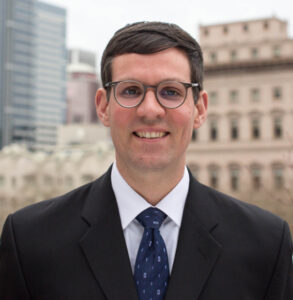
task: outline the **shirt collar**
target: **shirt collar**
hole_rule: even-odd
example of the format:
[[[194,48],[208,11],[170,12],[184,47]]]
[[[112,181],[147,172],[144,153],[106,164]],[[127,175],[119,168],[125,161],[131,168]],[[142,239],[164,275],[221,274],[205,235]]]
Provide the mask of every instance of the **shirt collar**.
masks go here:
[[[120,173],[117,167],[115,162],[114,162],[111,173],[111,180],[112,186],[117,202],[122,225],[123,230],[144,210],[151,206],[147,201],[134,190],[130,187]],[[182,217],[185,203],[189,187],[189,182],[190,178],[186,167],[185,167],[183,176],[179,183],[155,206],[163,211],[179,228],[181,225]]]

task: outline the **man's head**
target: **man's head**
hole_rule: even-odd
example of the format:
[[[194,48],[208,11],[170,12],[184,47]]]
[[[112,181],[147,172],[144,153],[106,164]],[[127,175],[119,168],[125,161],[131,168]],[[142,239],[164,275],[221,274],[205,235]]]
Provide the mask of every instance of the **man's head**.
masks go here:
[[[193,130],[199,128],[206,118],[207,94],[202,88],[202,55],[199,45],[186,33],[177,26],[163,23],[152,22],[150,23],[138,23],[127,26],[118,31],[110,41],[104,53],[102,61],[102,73],[103,87],[98,90],[96,96],[96,103],[97,113],[101,121],[105,126],[110,127],[112,139],[116,150],[116,161],[119,169],[126,178],[129,173],[141,172],[143,174],[162,171],[169,176],[181,177],[185,164],[186,150],[190,142]]]
[[[108,82],[112,82],[112,62],[114,57],[127,53],[148,54],[156,53],[171,48],[178,48],[186,54],[190,65],[191,77],[189,81],[199,83],[199,87],[193,88],[195,103],[198,97],[198,93],[203,87],[203,59],[201,49],[198,43],[187,33],[178,26],[174,24],[157,22],[140,22],[128,25],[117,31],[108,44],[103,54],[101,65],[101,74],[103,86]],[[109,96],[109,88],[107,91]]]

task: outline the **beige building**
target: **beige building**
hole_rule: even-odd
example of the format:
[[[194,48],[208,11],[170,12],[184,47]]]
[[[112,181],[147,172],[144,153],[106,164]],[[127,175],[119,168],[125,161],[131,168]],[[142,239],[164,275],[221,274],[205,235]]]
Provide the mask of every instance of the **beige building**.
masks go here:
[[[200,26],[200,43],[203,49],[205,64],[205,74],[204,87],[209,94],[208,120],[204,126],[194,133],[193,139],[188,152],[188,161],[189,165],[199,180],[224,192],[231,193],[247,201],[255,202],[258,196],[262,197],[273,198],[287,203],[292,211],[293,197],[292,188],[293,178],[293,40],[288,37],[287,30],[287,23],[277,18],[272,18],[205,26]]]
[[[94,123],[78,124],[74,123],[72,124],[68,124],[59,126],[58,130],[57,139],[57,150],[76,148],[82,149],[86,149],[96,144],[101,142],[112,145],[112,141],[109,128],[100,123]]]
[[[104,173],[114,160],[114,150],[112,144],[104,141],[82,147],[75,147],[71,145],[60,147],[62,148],[50,154],[43,152],[31,152],[18,145],[12,145],[4,147],[0,154],[0,230],[6,216],[13,211],[29,204],[51,198],[58,195],[65,193],[98,177]]]

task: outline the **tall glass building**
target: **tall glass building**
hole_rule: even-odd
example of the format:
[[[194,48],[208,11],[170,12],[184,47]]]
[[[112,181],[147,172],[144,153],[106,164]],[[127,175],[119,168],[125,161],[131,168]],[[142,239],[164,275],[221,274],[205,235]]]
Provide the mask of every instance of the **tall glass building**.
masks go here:
[[[65,113],[66,49],[65,41],[66,19],[66,11],[62,8],[33,0],[0,0],[0,135],[0,148],[11,143],[20,143],[32,150],[41,149],[49,151],[53,148],[56,142],[57,125],[64,123]]]

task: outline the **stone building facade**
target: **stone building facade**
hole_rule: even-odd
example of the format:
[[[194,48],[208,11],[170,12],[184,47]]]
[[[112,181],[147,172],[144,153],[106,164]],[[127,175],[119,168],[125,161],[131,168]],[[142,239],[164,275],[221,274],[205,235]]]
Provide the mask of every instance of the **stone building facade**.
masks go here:
[[[205,64],[205,73],[204,88],[208,91],[209,97],[208,119],[206,123],[198,132],[194,132],[193,141],[189,147],[188,158],[189,165],[199,180],[218,189],[238,196],[244,195],[247,201],[248,191],[254,196],[260,192],[276,190],[280,196],[283,193],[292,198],[288,192],[293,182],[293,83],[293,40],[288,37],[287,30],[287,23],[277,18],[269,18],[257,20],[205,26],[200,26],[200,43],[203,49]]]
[[[114,160],[114,150],[112,144],[104,141],[95,144],[82,146],[83,145],[65,147],[50,154],[43,152],[31,152],[18,145],[5,146],[0,153],[0,228],[8,214],[24,206],[60,195],[95,179],[104,173],[109,167]]]

